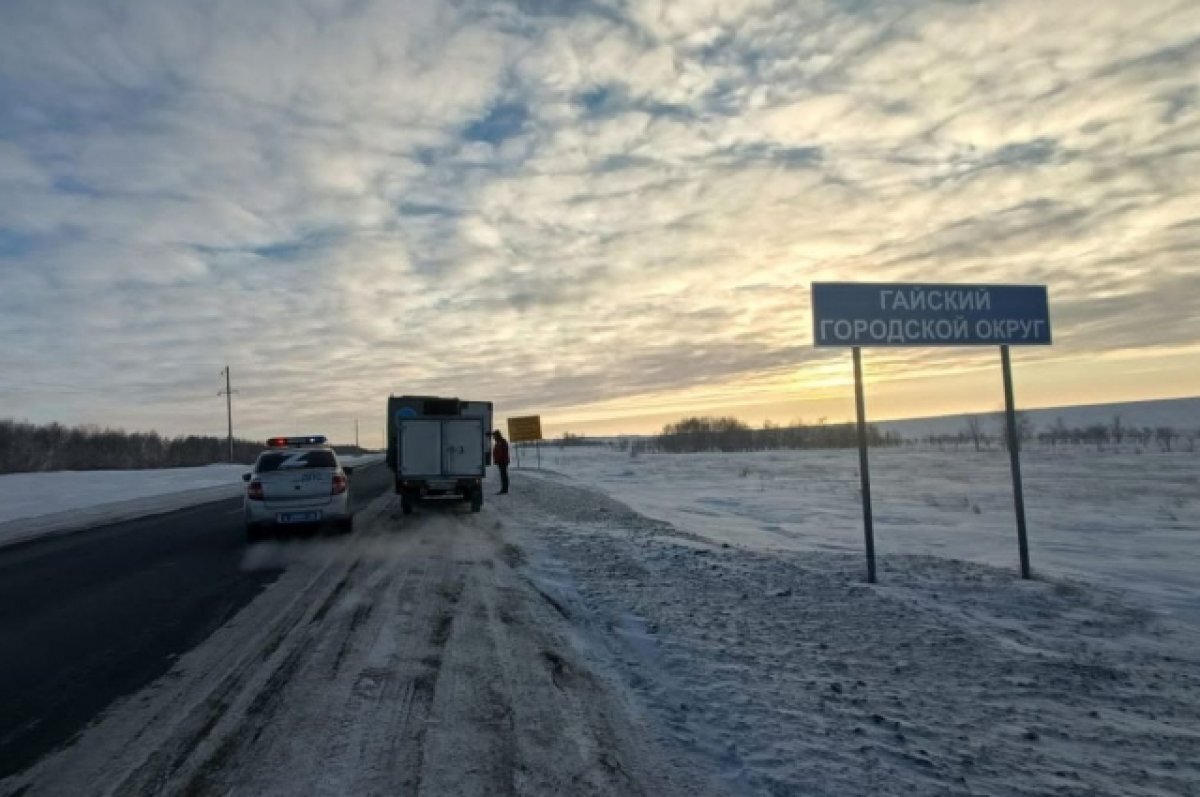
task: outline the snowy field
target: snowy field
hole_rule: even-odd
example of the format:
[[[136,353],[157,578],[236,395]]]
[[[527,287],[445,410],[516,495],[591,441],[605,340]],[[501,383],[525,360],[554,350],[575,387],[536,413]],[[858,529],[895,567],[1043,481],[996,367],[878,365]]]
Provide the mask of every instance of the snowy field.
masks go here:
[[[1031,562],[1034,572],[1082,578],[1099,585],[1129,590],[1146,606],[1200,624],[1200,453],[1118,453],[1059,449],[1056,453],[1040,449],[1024,452],[1023,467]],[[790,550],[859,553],[864,551],[857,451],[788,451],[739,454],[642,454],[636,457],[608,448],[543,448],[541,461],[547,475],[564,474],[578,483],[597,487],[646,515],[686,529],[709,540],[755,550]],[[1005,451],[942,450],[871,450],[871,471],[879,581],[888,583],[891,558],[898,554],[930,555],[1017,569],[1018,557],[1008,457]],[[536,460],[527,450],[521,457],[526,467]]]
[[[1083,428],[1098,424],[1109,428],[1115,419],[1119,419],[1126,430],[1145,427],[1171,427],[1176,433],[1186,436],[1195,431],[1200,423],[1200,397],[1039,408],[1025,408],[1021,411],[1036,433],[1048,431],[1060,422],[1068,428]],[[982,422],[985,434],[996,436],[1003,434],[1004,424],[1003,413],[998,411],[879,422],[875,423],[881,431],[898,433],[906,439],[917,440],[929,435],[956,435],[966,429],[969,418],[973,416]],[[1181,447],[1186,447],[1186,442],[1180,441]]]
[[[1110,797],[1200,795],[1200,661],[1194,627],[1168,623],[1115,591],[1054,577],[1022,582],[1014,569],[928,556],[891,555],[879,585],[864,585],[861,555],[750,545],[755,533],[747,526],[730,542],[717,542],[716,520],[701,533],[646,517],[569,480],[521,473],[514,482],[514,500],[499,509],[521,533],[529,577],[577,630],[580,647],[630,689],[633,703],[651,715],[660,747],[690,758],[725,793],[741,795],[982,795]]]
[[[109,471],[59,471],[0,475],[0,546],[79,529],[178,509],[193,505],[240,495],[243,489],[242,475],[250,468],[241,464],[216,464],[203,467]],[[380,456],[343,457],[342,462],[347,465],[378,461]]]

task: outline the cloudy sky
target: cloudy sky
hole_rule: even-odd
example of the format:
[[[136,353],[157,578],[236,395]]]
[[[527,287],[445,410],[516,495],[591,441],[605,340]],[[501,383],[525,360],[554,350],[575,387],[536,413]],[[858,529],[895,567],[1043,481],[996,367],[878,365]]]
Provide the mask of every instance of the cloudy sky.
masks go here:
[[[388,392],[445,394],[496,400],[500,414],[541,412],[552,431],[652,431],[685,413],[733,413],[751,421],[851,417],[849,353],[812,349],[808,288],[813,280],[1047,283],[1056,345],[1015,351],[1018,401],[1033,406],[1200,394],[1200,9],[1193,0],[1000,1],[844,0],[813,2],[603,0],[242,2],[42,0],[0,4],[0,417],[222,434],[221,367],[232,366],[237,427],[247,435],[318,430],[346,440],[361,417],[364,443],[377,439]],[[866,352],[869,410],[878,418],[995,409],[1001,402],[995,350],[903,349]]]

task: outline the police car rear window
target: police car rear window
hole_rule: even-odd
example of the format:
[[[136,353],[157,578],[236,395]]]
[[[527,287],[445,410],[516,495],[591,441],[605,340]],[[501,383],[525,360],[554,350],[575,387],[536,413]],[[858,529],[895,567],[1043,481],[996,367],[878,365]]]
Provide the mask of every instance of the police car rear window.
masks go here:
[[[314,450],[310,451],[272,452],[261,455],[256,468],[259,473],[281,470],[325,468],[337,468],[337,463],[334,455],[331,451]]]

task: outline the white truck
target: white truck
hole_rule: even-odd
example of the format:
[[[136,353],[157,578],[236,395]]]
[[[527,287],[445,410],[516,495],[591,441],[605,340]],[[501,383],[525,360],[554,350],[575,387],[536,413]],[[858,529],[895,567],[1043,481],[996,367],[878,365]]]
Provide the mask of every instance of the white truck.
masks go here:
[[[394,475],[395,491],[401,498],[401,507],[404,514],[411,514],[417,502],[427,499],[468,501],[473,512],[481,511],[483,498],[482,482],[491,459],[490,450],[493,408],[492,402],[425,396],[390,396],[388,402],[388,434],[387,463]]]

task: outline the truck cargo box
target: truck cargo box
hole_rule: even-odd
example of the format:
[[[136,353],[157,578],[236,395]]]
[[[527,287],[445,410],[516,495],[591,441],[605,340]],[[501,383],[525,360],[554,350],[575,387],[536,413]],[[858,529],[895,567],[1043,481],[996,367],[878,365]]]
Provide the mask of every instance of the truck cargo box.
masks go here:
[[[482,506],[482,480],[490,463],[490,440],[492,428],[492,403],[431,396],[391,396],[388,402],[388,439],[387,462],[395,477],[395,492],[400,495],[403,512],[409,513],[418,500],[430,498],[468,500],[475,512]]]

